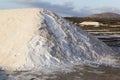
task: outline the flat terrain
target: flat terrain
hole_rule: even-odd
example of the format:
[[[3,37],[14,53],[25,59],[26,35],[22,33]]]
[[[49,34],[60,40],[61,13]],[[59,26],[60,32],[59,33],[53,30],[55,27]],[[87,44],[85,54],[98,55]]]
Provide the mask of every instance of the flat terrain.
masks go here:
[[[85,30],[91,34],[107,44],[109,46],[113,48],[113,50],[114,50],[119,53],[120,53],[120,19],[119,18],[115,19],[114,17],[114,19],[110,19],[98,18],[80,18],[76,17],[78,18],[72,17],[67,17],[66,19],[70,21],[78,26],[84,30]],[[78,24],[84,21],[96,21],[104,24],[106,26],[101,26],[97,27],[93,26],[81,26]]]

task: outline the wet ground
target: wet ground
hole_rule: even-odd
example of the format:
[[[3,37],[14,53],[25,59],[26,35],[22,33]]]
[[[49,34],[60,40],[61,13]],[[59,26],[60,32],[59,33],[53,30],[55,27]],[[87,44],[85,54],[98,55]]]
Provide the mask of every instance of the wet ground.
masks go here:
[[[115,27],[109,26],[105,26],[93,27],[89,26],[85,26],[80,28],[82,28],[82,29],[87,31],[89,33],[101,40],[101,41],[105,43],[109,46],[116,52],[119,54],[120,54],[120,26],[115,26],[117,27],[113,26]]]
[[[63,71],[59,72],[55,72],[50,74],[44,74],[38,71],[39,72],[26,72],[28,71],[22,72],[12,72],[11,75],[7,75],[7,76],[5,79],[5,76],[1,78],[0,79],[1,80],[7,80],[7,79],[10,80],[120,80],[120,69],[118,68],[107,66],[89,66],[85,65],[83,66],[76,66],[72,72],[63,72],[65,71],[61,72]]]
[[[0,80],[120,80],[120,67],[111,66],[103,65],[78,65],[79,66],[75,66],[73,70],[69,72],[61,71],[58,72],[58,71],[51,73],[47,74],[43,73],[41,73],[41,71],[32,72],[30,71],[13,72],[5,71],[1,70],[0,73]],[[118,54],[116,58],[120,61],[120,54]],[[115,46],[114,47],[116,50]]]
[[[18,72],[11,72],[0,70],[0,80],[120,80],[120,67],[111,66],[101,65],[86,65],[82,66],[80,64],[79,66],[75,66],[73,70],[69,72],[65,72],[63,71],[51,73],[49,74],[41,73],[41,71],[33,72],[26,71]],[[85,27],[82,29],[86,30],[93,35],[99,39],[104,42],[109,46],[115,51],[118,53],[116,58],[120,61],[120,27],[93,27],[95,28],[89,27]]]

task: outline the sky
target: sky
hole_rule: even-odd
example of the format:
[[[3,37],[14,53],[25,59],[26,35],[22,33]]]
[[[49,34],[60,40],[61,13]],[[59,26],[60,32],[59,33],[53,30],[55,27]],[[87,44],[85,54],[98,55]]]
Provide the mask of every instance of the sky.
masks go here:
[[[0,0],[0,9],[8,9],[23,8],[42,8],[50,10],[61,16],[72,16],[81,17],[88,16],[88,15],[96,13],[109,12],[119,13],[120,15],[120,0]]]

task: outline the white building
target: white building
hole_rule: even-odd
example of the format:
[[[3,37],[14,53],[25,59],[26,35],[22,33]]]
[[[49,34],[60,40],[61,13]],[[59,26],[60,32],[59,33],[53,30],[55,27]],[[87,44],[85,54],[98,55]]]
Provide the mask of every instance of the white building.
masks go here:
[[[101,24],[98,22],[89,21],[85,21],[83,22],[82,22],[78,25],[83,26],[92,26],[99,27]]]

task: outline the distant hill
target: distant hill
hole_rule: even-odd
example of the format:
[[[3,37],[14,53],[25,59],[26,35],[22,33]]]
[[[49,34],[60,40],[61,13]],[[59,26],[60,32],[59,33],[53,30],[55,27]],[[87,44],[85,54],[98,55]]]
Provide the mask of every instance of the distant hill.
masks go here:
[[[120,14],[109,12],[105,12],[103,13],[97,14],[93,14],[86,17],[93,18],[120,18]]]

